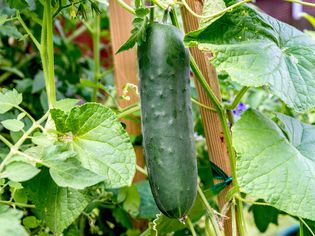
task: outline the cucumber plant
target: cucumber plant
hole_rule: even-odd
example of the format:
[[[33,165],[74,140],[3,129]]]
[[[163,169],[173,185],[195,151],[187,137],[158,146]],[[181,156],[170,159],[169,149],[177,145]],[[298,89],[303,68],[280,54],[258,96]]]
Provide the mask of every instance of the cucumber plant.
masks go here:
[[[308,35],[262,12],[246,0],[204,0],[203,14],[197,14],[185,0],[180,5],[190,14],[200,19],[200,29],[183,34],[177,15],[179,3],[155,0],[148,2],[136,0],[131,7],[121,0],[116,1],[134,16],[131,36],[118,52],[137,46],[141,103],[121,111],[110,91],[100,81],[102,77],[100,58],[101,10],[106,10],[106,0],[15,0],[2,0],[0,4],[0,67],[1,71],[0,110],[0,235],[149,235],[186,234],[187,227],[192,235],[225,235],[223,224],[232,224],[234,235],[246,235],[243,204],[250,205],[258,229],[263,232],[284,213],[300,222],[299,235],[314,235],[315,222],[314,140],[315,70],[315,41]],[[67,80],[58,78],[56,66],[59,62],[57,46],[68,40],[57,36],[54,30],[68,27],[57,21],[61,15],[80,19],[92,34],[94,50],[90,79],[81,83],[91,90],[82,90],[83,96],[93,102],[83,102],[74,98],[67,98]],[[231,177],[209,161],[202,136],[203,132],[198,112],[191,112],[191,100],[197,106],[216,112],[220,120],[230,160]],[[133,140],[144,146],[149,181],[131,184],[136,168],[144,173],[147,171],[136,166],[135,156],[130,138],[118,119],[137,112],[141,108],[143,135]],[[34,78],[37,82],[43,79],[41,100],[48,102],[44,112],[34,109],[34,104],[18,91],[32,79],[18,81],[16,88],[9,82],[12,76],[25,77],[19,68],[31,68],[29,62],[34,60],[42,71]],[[186,47],[196,47],[212,55],[210,62],[216,69],[219,75],[223,100],[217,98]],[[31,56],[25,58],[13,69],[8,66],[4,46],[12,48],[16,39],[32,43],[29,49]],[[213,104],[212,108],[191,97],[196,93],[190,78],[191,73],[201,85]],[[218,210],[215,195],[227,186],[231,186],[226,196],[226,206]],[[144,230],[136,229],[131,218],[152,220]],[[56,87],[62,80],[66,86],[63,97]],[[112,101],[99,100],[99,91],[104,91]],[[192,114],[196,118],[195,127],[198,134],[194,133]],[[213,178],[223,181],[214,185]],[[230,209],[231,221],[225,216]],[[300,4],[314,5],[306,2],[293,1]],[[34,91],[41,91],[33,86]]]

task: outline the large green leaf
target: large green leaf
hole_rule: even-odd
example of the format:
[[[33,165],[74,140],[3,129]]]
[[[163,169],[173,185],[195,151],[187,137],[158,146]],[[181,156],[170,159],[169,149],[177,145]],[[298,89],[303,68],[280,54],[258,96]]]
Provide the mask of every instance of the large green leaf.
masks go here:
[[[6,165],[3,175],[13,181],[17,182],[21,182],[26,181],[32,178],[37,175],[40,171],[41,170],[37,168],[31,164],[25,162],[19,161],[13,161]]]
[[[22,217],[24,212],[13,209],[8,206],[4,205],[0,205],[0,235],[7,236],[27,236],[28,234],[25,229],[21,226],[20,221],[21,217]]]
[[[0,114],[2,114],[8,111],[14,107],[19,105],[22,101],[22,95],[20,94],[15,90],[10,90],[12,91],[6,91],[0,92]]]
[[[55,146],[46,147],[43,153],[42,160],[43,160],[42,164],[49,168],[50,175],[58,186],[63,187],[69,187],[77,189],[83,189],[90,186],[94,185],[104,180],[105,178],[104,176],[100,176],[82,167],[79,161],[75,158],[77,154],[73,151],[68,151],[65,146],[57,145],[53,145]]]
[[[233,141],[235,149],[238,155],[237,164],[237,175],[240,187],[242,191],[256,198],[261,198],[275,207],[292,215],[301,217],[315,221],[315,165],[313,156],[308,154],[314,153],[308,141],[313,139],[315,132],[314,128],[304,124],[296,125],[299,121],[294,121],[295,125],[291,126],[291,134],[295,137],[288,140],[283,132],[275,123],[258,112],[253,110],[247,110],[233,128]],[[281,114],[281,118],[286,124],[288,128],[292,120]],[[298,147],[295,146],[299,143]]]
[[[308,110],[315,107],[315,41],[309,36],[289,25],[281,22],[267,15],[248,5],[244,5],[232,11],[227,13],[223,16],[213,23],[199,30],[190,33],[186,35],[185,40],[189,45],[197,45],[201,50],[213,52],[212,62],[218,71],[226,71],[231,77],[231,79],[245,86],[260,86],[265,85],[269,86],[272,93],[278,96],[289,106],[300,112]]]
[[[88,195],[87,191],[81,191],[69,188],[64,188],[57,186],[50,176],[47,170],[44,170],[38,175],[33,179],[25,184],[24,185],[27,191],[29,198],[36,206],[33,210],[35,214],[40,220],[44,221],[49,228],[56,234],[60,233],[70,225],[83,211],[86,206],[87,206],[91,199],[90,195]]]
[[[69,147],[77,153],[77,157],[83,166],[87,169],[101,176],[106,177],[105,182],[107,188],[118,188],[123,186],[130,185],[135,172],[135,156],[134,151],[127,134],[114,114],[110,109],[102,105],[94,103],[88,103],[74,108],[68,113],[58,109],[53,109],[51,112],[52,117],[55,122],[57,131],[59,132],[59,140],[68,143]]]

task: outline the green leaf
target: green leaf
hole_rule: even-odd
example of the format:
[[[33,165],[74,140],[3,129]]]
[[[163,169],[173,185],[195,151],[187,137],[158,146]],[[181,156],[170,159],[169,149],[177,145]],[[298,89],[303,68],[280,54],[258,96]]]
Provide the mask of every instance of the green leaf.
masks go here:
[[[237,173],[240,190],[256,198],[261,198],[275,207],[292,215],[312,220],[315,220],[315,206],[314,202],[315,182],[313,181],[315,177],[315,168],[314,157],[308,154],[312,152],[313,145],[303,140],[312,140],[315,135],[315,129],[304,124],[290,126],[294,135],[294,139],[288,140],[282,131],[275,123],[258,112],[250,109],[243,114],[241,118],[233,128],[233,141],[235,149],[238,155],[237,164]],[[299,148],[295,147],[296,143],[300,143]],[[298,120],[293,123],[297,124]]]
[[[71,111],[70,110],[74,107],[75,107],[75,105],[79,103],[79,100],[78,99],[74,99],[66,98],[67,99],[63,99],[56,102],[55,107],[56,108],[61,110],[65,112]]]
[[[255,224],[257,228],[258,228],[260,232],[265,232],[267,229],[270,223],[272,223],[278,225],[278,220],[279,210],[278,210],[275,208],[270,206],[256,205],[252,205],[249,209],[249,211],[252,211],[253,213]],[[256,201],[259,202],[264,202],[262,201]]]
[[[24,10],[26,8],[30,6],[28,4],[27,1],[23,0],[6,0],[6,1],[10,7],[10,8],[18,10]]]
[[[147,8],[139,8],[135,10],[136,16],[140,17],[140,18],[144,17],[150,13],[150,10]]]
[[[9,25],[5,24],[7,25],[2,25],[0,28],[0,35],[4,36],[13,37],[17,39],[21,38],[22,36],[22,34],[13,26]]]
[[[205,0],[203,3],[203,10],[202,14],[203,16],[207,16],[215,14],[220,11],[225,9],[226,7],[224,0]],[[201,28],[207,26],[207,25],[217,19],[201,19],[200,24],[200,26]]]
[[[27,191],[29,198],[36,207],[33,211],[36,217],[41,220],[56,234],[60,234],[65,229],[80,215],[91,200],[91,198],[87,191],[81,191],[69,188],[64,188],[57,186],[51,178],[47,170],[43,170],[40,174],[30,181],[26,182],[24,185]]]
[[[24,123],[22,121],[14,119],[7,119],[9,120],[5,120],[0,123],[7,129],[14,132],[17,132],[23,129],[24,125]]]
[[[142,181],[136,184],[137,189],[140,195],[140,204],[138,217],[141,218],[147,219],[151,219],[153,218],[160,212],[154,200],[150,187],[149,183],[146,179],[145,181]]]
[[[117,188],[131,184],[135,171],[135,156],[134,151],[129,139],[128,135],[121,125],[119,121],[110,109],[102,105],[94,103],[88,103],[81,106],[73,108],[68,114],[58,109],[52,109],[51,114],[56,126],[56,128],[59,133],[59,140],[67,143],[70,149],[75,151],[78,155],[77,156],[83,167],[101,176],[105,177],[105,184],[106,188]]]
[[[128,188],[128,189],[126,197],[123,203],[123,209],[127,211],[130,215],[135,216],[137,216],[139,213],[140,199],[140,195],[135,185],[133,185]]]
[[[32,94],[36,93],[40,91],[45,88],[45,85],[44,74],[42,70],[41,70],[35,75],[33,84],[32,85]]]
[[[300,15],[303,17],[307,20],[308,20],[311,25],[315,28],[315,17],[311,15],[310,15],[307,13],[304,12]]]
[[[15,90],[6,90],[8,91],[0,92],[0,114],[2,114],[8,111],[14,107],[14,106],[18,106],[22,101],[22,95],[20,94]]]
[[[141,18],[138,17],[134,19],[132,23],[133,25],[133,29],[132,29],[130,38],[120,47],[116,53],[117,54],[123,51],[133,48],[136,43],[140,44],[146,40],[146,27],[148,22],[148,18],[147,17]]]
[[[0,26],[2,26],[6,21],[8,17],[7,15],[0,15]]]
[[[23,221],[23,225],[27,228],[31,229],[36,228],[40,225],[40,221],[34,216],[28,216],[24,218]]]
[[[13,209],[8,206],[4,205],[0,205],[0,235],[11,236],[27,236],[28,234],[25,229],[21,226],[20,221],[21,217],[23,216],[23,212],[18,210]]]
[[[187,34],[184,41],[190,45],[198,44],[199,49],[205,51],[210,51],[213,55],[211,61],[219,72],[223,71],[228,73],[233,81],[245,86],[252,86],[256,87],[265,85],[270,87],[271,92],[282,99],[288,106],[299,112],[303,112],[315,107],[315,93],[309,92],[315,90],[315,41],[309,36],[289,25],[281,22],[265,14],[260,12],[255,8],[248,5],[243,5],[230,12],[227,13],[213,23],[199,30]]]
[[[73,151],[68,151],[65,146],[57,145],[46,147],[44,150],[42,158],[43,161],[42,164],[49,168],[50,175],[57,185],[61,187],[70,187],[76,189],[83,189],[90,186],[94,185],[104,180],[105,178],[104,176],[100,176],[82,167],[79,161],[75,158],[77,154]]]
[[[10,162],[7,166],[6,164],[5,170],[3,174],[4,175],[11,180],[17,182],[21,182],[26,181],[32,178],[37,175],[40,171],[41,170],[32,165],[31,164],[19,161],[13,161],[15,162]]]

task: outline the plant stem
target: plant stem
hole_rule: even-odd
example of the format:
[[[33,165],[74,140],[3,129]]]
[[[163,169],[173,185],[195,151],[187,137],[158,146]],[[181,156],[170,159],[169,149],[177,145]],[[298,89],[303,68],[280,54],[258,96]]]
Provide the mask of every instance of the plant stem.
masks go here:
[[[301,221],[299,222],[302,222],[311,234],[313,236],[315,236],[315,234],[310,227],[305,221],[303,221],[305,220],[300,217],[297,218]]]
[[[135,112],[140,110],[140,105],[138,104],[134,106],[132,106],[126,110],[124,110],[118,114],[117,115],[118,118],[122,118],[134,113]]]
[[[203,104],[197,100],[192,97],[191,96],[191,101],[197,105],[206,109],[213,112],[217,112],[216,109],[213,108]]]
[[[136,14],[134,9],[123,1],[124,0],[117,0],[118,4],[123,7],[123,8],[129,12],[134,15]]]
[[[229,127],[227,121],[227,117],[224,109],[221,103],[212,90],[199,68],[194,58],[190,54],[190,62],[191,68],[194,73],[195,77],[202,86],[211,102],[214,106],[218,114],[223,130],[224,138],[226,142],[230,163],[232,175],[233,186],[238,187],[237,177],[236,172],[236,156],[235,152],[233,148],[231,135]],[[239,231],[239,236],[245,236],[243,221],[243,210],[242,212],[243,207],[242,202],[236,199],[237,209],[237,220]],[[171,12],[171,17],[173,25],[179,28],[178,20],[177,19],[176,13],[173,8]]]
[[[244,86],[238,93],[235,98],[233,102],[230,104],[225,105],[225,108],[229,110],[231,110],[235,109],[244,95],[248,90],[250,88],[246,86]]]
[[[94,68],[94,83],[95,87],[93,89],[92,98],[92,102],[96,102],[97,100],[98,85],[100,76],[100,32],[101,28],[100,23],[101,16],[100,15],[96,15],[95,18],[95,26],[93,30],[92,36],[93,40],[93,48]]]
[[[1,141],[10,148],[14,145],[6,139],[6,138],[1,135],[0,136],[0,141]]]
[[[53,17],[52,13],[51,0],[46,0],[45,5],[46,20],[47,40],[47,54],[48,64],[47,62],[48,70],[48,77],[49,85],[48,83],[50,93],[46,95],[48,95],[49,108],[53,108],[55,106],[56,100],[55,82],[54,77],[54,56],[53,35]]]
[[[23,207],[24,209],[24,207],[27,208],[35,208],[35,205],[32,205],[21,203],[9,201],[0,200],[0,204],[5,204],[13,206]]]
[[[245,3],[253,1],[251,0],[244,0],[236,3],[214,14],[208,15],[200,15],[194,12],[189,6],[185,0],[182,0],[182,2],[186,9],[194,16],[201,19],[213,19],[218,17],[224,14],[229,11],[230,11],[239,6]]]
[[[311,7],[315,7],[315,3],[301,1],[299,0],[286,0],[286,1],[294,3],[296,3],[307,6]]]
[[[223,235],[221,233],[221,231],[215,218],[214,217],[215,213],[211,206],[210,205],[203,192],[199,185],[198,184],[197,190],[200,197],[206,208],[208,212],[209,219],[211,223],[214,228],[216,235],[217,236]]]
[[[26,139],[28,139],[30,134],[35,130],[41,126],[40,124],[45,121],[48,117],[50,113],[49,114],[49,110],[43,117],[36,122],[32,124],[32,125],[22,136],[14,145],[10,147],[10,151],[7,155],[3,160],[0,165],[0,173],[2,172],[5,166],[9,160],[19,149]]]
[[[72,41],[80,35],[87,30],[87,29],[84,24],[83,24],[70,35],[65,39],[66,43],[70,43]]]
[[[148,175],[147,171],[138,165],[136,165],[136,170],[145,175],[145,176],[149,176]]]
[[[40,51],[41,49],[40,44],[32,33],[23,20],[20,15],[20,12],[18,11],[16,11],[16,16],[20,23],[23,27],[27,33],[30,37],[33,42],[38,50]]]
[[[197,236],[197,234],[189,217],[186,218],[187,225],[188,225],[190,230],[192,234],[192,236]]]

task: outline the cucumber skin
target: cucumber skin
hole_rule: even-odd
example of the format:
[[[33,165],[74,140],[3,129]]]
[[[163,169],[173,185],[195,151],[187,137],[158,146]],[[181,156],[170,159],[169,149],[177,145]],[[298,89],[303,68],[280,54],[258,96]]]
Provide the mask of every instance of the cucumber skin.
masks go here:
[[[181,218],[187,215],[194,203],[197,193],[197,168],[192,113],[190,95],[190,77],[189,54],[188,50],[183,46],[183,33],[173,26],[156,23],[151,23],[147,29],[147,37],[145,42],[138,46],[138,59],[140,84],[141,111],[143,140],[145,159],[148,171],[149,180],[151,188],[156,204],[163,214],[171,218]]]

